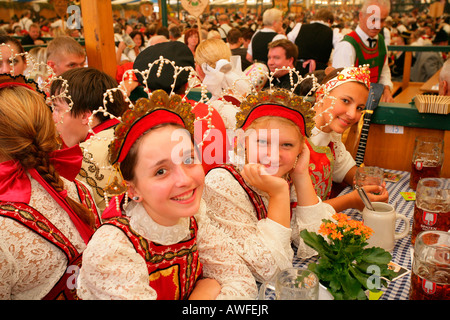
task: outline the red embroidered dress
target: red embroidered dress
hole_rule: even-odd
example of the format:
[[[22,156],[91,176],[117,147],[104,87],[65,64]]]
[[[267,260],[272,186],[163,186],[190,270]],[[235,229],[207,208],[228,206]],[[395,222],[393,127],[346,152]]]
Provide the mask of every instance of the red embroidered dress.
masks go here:
[[[77,273],[81,265],[82,255],[62,232],[42,214],[32,207],[25,203],[17,202],[0,201],[0,216],[12,219],[34,232],[53,244],[63,252],[67,259],[67,265],[66,272],[62,275],[60,279],[48,294],[42,300],[79,300],[76,290],[76,279]],[[81,202],[95,214],[96,220],[96,228],[100,225],[99,219],[94,202],[86,187],[78,182],[74,180]]]
[[[202,277],[202,265],[199,259],[196,242],[198,227],[195,218],[190,217],[190,231],[191,237],[187,240],[170,245],[160,245],[156,243],[148,241],[131,228],[127,217],[123,216],[107,220],[105,224],[113,225],[123,231],[130,240],[136,250],[144,259],[147,265],[149,277],[149,284],[157,293],[157,300],[184,300],[188,298],[194,288],[196,281]]]
[[[310,139],[307,139],[307,145],[310,150],[310,159],[309,170],[312,182],[317,195],[323,200],[329,199],[331,193],[332,185],[332,173],[334,168],[335,158],[334,145],[331,141],[328,146],[317,146],[312,143]]]

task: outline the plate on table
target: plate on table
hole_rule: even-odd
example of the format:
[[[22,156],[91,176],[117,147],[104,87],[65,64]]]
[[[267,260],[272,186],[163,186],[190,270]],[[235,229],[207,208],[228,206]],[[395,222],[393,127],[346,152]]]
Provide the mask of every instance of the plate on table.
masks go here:
[[[332,294],[328,291],[326,287],[325,287],[321,284],[319,284],[319,299],[317,300],[334,300],[334,298]]]

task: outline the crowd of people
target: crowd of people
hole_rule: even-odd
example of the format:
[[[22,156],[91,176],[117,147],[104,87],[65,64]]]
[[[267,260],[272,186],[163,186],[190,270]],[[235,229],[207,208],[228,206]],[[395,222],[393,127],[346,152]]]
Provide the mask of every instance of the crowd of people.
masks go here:
[[[334,12],[324,9],[292,17],[275,8],[267,9],[260,18],[222,15],[203,17],[201,27],[196,20],[174,21],[167,27],[158,27],[141,15],[130,21],[116,18],[114,24],[116,46],[117,74],[113,77],[88,65],[84,49],[72,35],[58,35],[44,45],[45,52],[26,52],[21,42],[12,34],[0,35],[0,299],[256,299],[258,283],[270,280],[277,271],[292,266],[293,257],[307,258],[318,254],[300,238],[300,230],[317,231],[323,219],[333,219],[334,214],[349,208],[362,210],[364,205],[356,190],[341,197],[331,193],[334,183],[353,184],[357,164],[341,140],[342,133],[360,120],[373,82],[384,85],[383,100],[392,101],[391,58],[386,46],[407,32],[426,35],[433,44],[449,28],[445,18],[436,21],[420,15],[402,31],[403,17],[391,14],[388,0],[366,0],[358,11]],[[388,202],[389,196],[385,186],[364,186],[371,201]],[[448,59],[443,66],[440,78],[441,95],[449,92],[450,64]],[[374,25],[369,25],[370,15],[366,9],[374,4],[380,9]],[[17,22],[32,35],[34,23]],[[201,97],[195,100],[189,93],[194,88],[200,89]]]

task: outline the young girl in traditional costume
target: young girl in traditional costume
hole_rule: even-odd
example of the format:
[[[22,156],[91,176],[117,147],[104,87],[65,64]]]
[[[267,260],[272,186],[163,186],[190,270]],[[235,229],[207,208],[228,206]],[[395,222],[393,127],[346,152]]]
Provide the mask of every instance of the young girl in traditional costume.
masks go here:
[[[140,99],[135,107],[124,113],[123,122],[115,129],[115,139],[110,146],[110,161],[122,172],[128,194],[133,200],[123,204],[124,212],[106,222],[96,231],[84,253],[83,264],[79,279],[79,294],[82,299],[162,299],[167,300],[182,299],[252,298],[256,296],[256,284],[251,273],[235,252],[228,238],[211,224],[206,214],[205,205],[201,199],[204,183],[204,172],[197,158],[197,152],[191,140],[195,115],[191,111],[192,106],[177,95],[168,95],[164,90],[156,90],[147,98]],[[117,209],[113,200],[113,209]],[[109,214],[108,207],[104,215]]]
[[[294,253],[291,246],[291,239],[298,248],[297,253],[298,257],[309,257],[316,253],[300,239],[299,233],[302,229],[317,230],[323,218],[330,218],[334,211],[330,206],[323,204],[316,194],[308,172],[309,158],[309,150],[304,142],[314,124],[311,112],[311,104],[304,101],[299,97],[286,91],[276,91],[261,91],[257,96],[252,95],[242,102],[240,111],[236,116],[238,128],[242,129],[245,135],[245,141],[241,149],[240,143],[243,139],[238,137],[237,154],[245,157],[243,168],[238,165],[224,165],[211,170],[207,175],[205,180],[206,186],[204,196],[210,218],[233,239],[234,244],[258,281],[270,280],[277,270],[291,267]]]
[[[316,102],[314,108],[316,112],[316,124],[308,141],[311,152],[311,160],[310,171],[317,193],[322,199],[333,206],[337,212],[350,208],[363,209],[364,205],[356,190],[345,195],[329,199],[331,191],[332,182],[352,184],[356,169],[356,162],[347,150],[341,140],[341,136],[347,128],[358,122],[365,107],[370,85],[369,68],[364,67],[351,67],[331,70],[327,69],[327,76],[322,80],[322,85],[316,94]],[[388,193],[384,187],[374,186],[364,186],[371,201],[384,202],[388,200]]]
[[[0,250],[0,299],[24,300],[47,299],[77,299],[75,283],[70,278],[77,270],[81,254],[99,222],[94,202],[87,188],[75,179],[81,167],[82,153],[78,146],[58,151],[57,136],[52,116],[43,96],[24,79],[17,78],[0,84]]]

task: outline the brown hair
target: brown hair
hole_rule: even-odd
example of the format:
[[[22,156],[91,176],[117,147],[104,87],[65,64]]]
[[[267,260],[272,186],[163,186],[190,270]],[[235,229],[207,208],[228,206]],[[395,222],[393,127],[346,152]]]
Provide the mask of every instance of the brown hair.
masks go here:
[[[186,30],[184,34],[184,42],[187,46],[188,42],[188,40],[192,35],[197,34],[199,36],[200,36],[199,34],[199,30],[196,28],[193,28]]]
[[[61,78],[67,80],[68,84],[68,92],[73,102],[73,106],[71,110],[71,114],[76,117],[87,111],[93,111],[103,106],[103,96],[108,89],[112,89],[118,87],[116,80],[107,74],[97,69],[91,67],[83,68],[70,69],[61,74]],[[113,99],[112,103],[109,98],[105,98],[107,102],[106,107],[109,113],[117,117],[121,116],[126,108],[126,104],[122,92],[116,91],[111,93]],[[63,87],[63,81],[57,80],[52,82],[50,89],[50,94],[53,95],[59,94]],[[94,115],[101,123],[109,119],[109,116],[103,115],[103,112],[99,112]]]
[[[298,57],[298,47],[294,43],[289,40],[285,39],[281,39],[268,43],[268,48],[269,50],[276,47],[281,47],[285,50],[285,54],[287,59],[294,58],[294,66],[296,62]]]
[[[56,135],[56,130],[50,110],[45,103],[43,97],[39,94],[27,88],[17,86],[0,89],[0,155],[3,160],[16,160],[26,169],[34,168],[43,178],[47,182],[58,192],[64,191],[64,183],[59,174],[51,163],[49,158],[49,154],[57,149],[58,145]],[[90,226],[93,226],[95,220],[93,214],[84,206],[67,196],[67,201],[70,206],[79,217]]]
[[[344,68],[337,68],[339,69],[335,69],[331,70],[328,74],[327,73],[320,83],[321,85],[325,84],[329,81],[337,76]]]
[[[13,37],[6,35],[0,35],[0,44],[9,44],[9,45],[13,44],[16,48],[19,51],[14,51],[14,54],[21,54],[25,53],[25,51],[22,45],[19,40]],[[25,57],[21,55],[20,57],[25,63]]]

